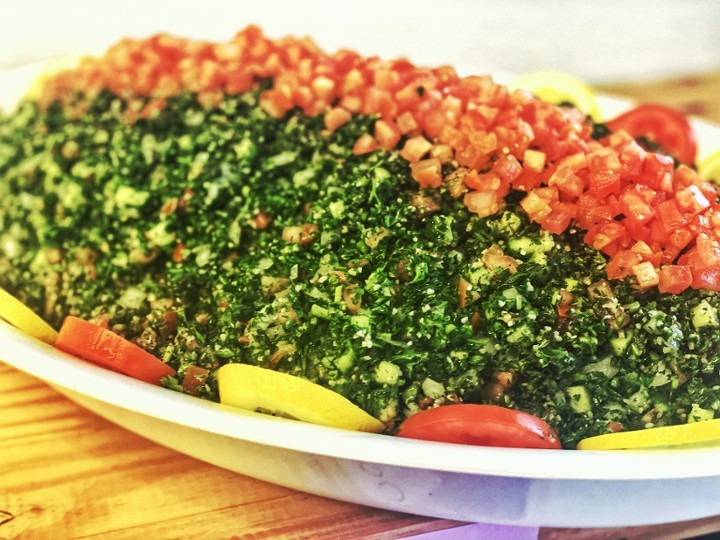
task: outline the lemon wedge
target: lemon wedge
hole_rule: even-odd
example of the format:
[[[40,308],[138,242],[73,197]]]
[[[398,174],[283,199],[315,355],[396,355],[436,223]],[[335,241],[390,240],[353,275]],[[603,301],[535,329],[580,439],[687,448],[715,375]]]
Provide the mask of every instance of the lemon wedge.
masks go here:
[[[510,89],[524,89],[541,99],[557,105],[570,103],[588,115],[596,119],[599,118],[599,107],[595,91],[581,79],[564,72],[549,70],[537,70],[521,75],[509,84]]]
[[[221,403],[253,411],[263,411],[312,423],[351,430],[371,432],[380,432],[385,428],[384,424],[361,409],[339,394],[305,379],[265,368],[243,364],[226,364],[217,370],[216,374]]]
[[[717,150],[701,160],[698,166],[698,173],[703,180],[710,181],[720,184],[720,150]]]
[[[69,70],[79,67],[83,57],[78,54],[69,54],[47,60],[38,66],[36,75],[26,93],[26,98],[32,100],[38,99],[42,94],[43,88],[46,82],[53,76],[63,71]]]
[[[720,446],[720,419],[694,422],[680,425],[659,427],[632,431],[613,433],[590,437],[580,441],[577,446],[577,450],[613,450],[670,447],[695,447]]]
[[[33,311],[16,298],[0,287],[0,317],[17,328],[34,337],[50,344],[54,344],[57,338],[58,334],[55,330]]]

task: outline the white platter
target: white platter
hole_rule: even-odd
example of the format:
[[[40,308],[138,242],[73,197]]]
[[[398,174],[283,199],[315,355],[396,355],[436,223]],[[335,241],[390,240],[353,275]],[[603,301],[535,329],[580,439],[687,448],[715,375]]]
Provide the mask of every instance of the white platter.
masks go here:
[[[134,380],[71,357],[0,322],[0,359],[45,381],[78,404],[142,436],[183,453],[230,470],[287,487],[340,500],[392,510],[451,519],[515,525],[571,527],[614,527],[688,520],[720,514],[720,449],[641,452],[591,452],[489,448],[427,442],[333,429],[232,409]]]
[[[501,524],[568,527],[615,527],[670,522],[720,515],[720,449],[640,452],[588,452],[485,448],[418,441],[332,429],[231,409],[134,380],[75,359],[31,338],[0,322],[0,360],[43,380],[84,407],[128,429],[158,443],[223,468],[302,491],[375,507],[443,518]],[[0,72],[0,108],[8,108],[38,71],[38,65]],[[720,129],[695,119],[701,156],[720,147]],[[627,102],[607,98],[602,101],[603,110],[610,115],[628,106]]]

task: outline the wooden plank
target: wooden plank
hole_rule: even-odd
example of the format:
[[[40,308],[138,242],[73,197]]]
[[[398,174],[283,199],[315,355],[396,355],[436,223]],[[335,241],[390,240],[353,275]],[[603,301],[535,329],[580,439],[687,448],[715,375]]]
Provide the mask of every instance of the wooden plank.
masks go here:
[[[713,72],[704,74],[636,83],[610,84],[598,87],[598,90],[614,95],[626,97],[639,101],[663,103],[675,107],[686,114],[698,116],[709,121],[720,123],[720,72]]]
[[[0,365],[0,537],[71,538],[204,537],[211,538],[250,535],[254,538],[390,538],[449,528],[457,523],[367,508],[305,494],[233,473],[180,454],[137,436],[81,408],[42,383],[5,365]]]
[[[371,509],[302,493],[230,472],[167,449],[121,428],[85,410],[37,380],[0,363],[0,538],[28,537],[41,539],[57,537],[127,539],[140,537],[167,538],[218,538],[222,537],[283,538],[372,538],[393,539],[456,527],[462,523]],[[574,529],[544,528],[540,533],[541,540],[670,538],[720,531],[720,516],[691,522],[622,529]]]

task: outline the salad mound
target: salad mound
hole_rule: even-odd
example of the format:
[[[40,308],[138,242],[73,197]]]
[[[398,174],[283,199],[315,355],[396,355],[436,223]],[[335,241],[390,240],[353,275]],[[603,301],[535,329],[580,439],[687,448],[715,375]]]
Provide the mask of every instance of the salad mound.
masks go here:
[[[270,40],[252,26],[225,44],[200,43],[167,36],[119,43],[104,58],[83,60],[77,68],[46,77],[37,93],[0,121],[0,283],[58,329],[68,316],[84,318],[120,334],[170,366],[164,386],[218,401],[216,371],[228,363],[252,364],[302,377],[342,395],[395,432],[405,419],[424,409],[459,403],[498,405],[536,415],[555,429],[565,448],[593,435],[712,419],[720,409],[720,321],[720,217],[717,187],[700,179],[690,163],[679,163],[622,130],[612,131],[572,107],[560,107],[481,77],[459,78],[451,68],[423,69],[405,60],[383,61],[344,50],[329,56],[307,40]]]

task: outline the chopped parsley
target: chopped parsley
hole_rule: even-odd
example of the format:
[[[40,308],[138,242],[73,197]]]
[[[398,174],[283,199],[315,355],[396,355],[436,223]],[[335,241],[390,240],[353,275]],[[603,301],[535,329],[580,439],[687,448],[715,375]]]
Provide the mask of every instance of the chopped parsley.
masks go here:
[[[530,223],[511,193],[502,212],[484,219],[473,214],[446,189],[421,190],[411,176],[408,163],[393,151],[353,156],[352,143],[373,124],[374,118],[358,116],[330,135],[323,130],[322,118],[291,112],[281,121],[268,117],[258,105],[259,90],[226,98],[215,108],[201,108],[192,93],[169,98],[157,116],[130,124],[123,120],[128,103],[105,90],[84,114],[71,116],[56,103],[43,112],[30,102],[0,121],[0,282],[56,327],[68,314],[98,320],[168,362],[179,374],[165,385],[180,391],[183,376],[191,366],[212,370],[228,362],[245,362],[299,375],[337,391],[392,427],[418,408],[461,401],[495,403],[537,414],[554,426],[568,449],[582,438],[620,428],[631,429],[688,422],[688,415],[718,416],[720,412],[720,295],[695,289],[675,296],[634,290],[630,281],[605,281],[606,258],[583,242],[583,231],[572,229],[555,236]],[[212,375],[199,391],[202,398],[218,398]]]

